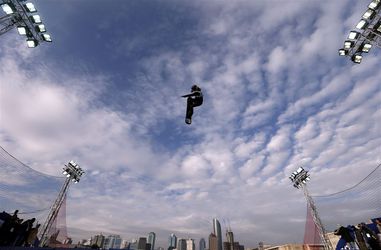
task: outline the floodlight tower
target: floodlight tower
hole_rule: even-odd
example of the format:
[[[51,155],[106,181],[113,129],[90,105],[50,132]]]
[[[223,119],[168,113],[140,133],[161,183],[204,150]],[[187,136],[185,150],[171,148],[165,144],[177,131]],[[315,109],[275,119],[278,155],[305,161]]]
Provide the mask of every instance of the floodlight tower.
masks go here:
[[[52,206],[50,210],[49,214],[43,226],[39,232],[40,243],[39,246],[44,247],[48,240],[48,232],[49,232],[53,222],[54,222],[60,209],[65,197],[71,182],[78,183],[84,171],[80,168],[78,164],[71,160],[63,169],[63,174],[67,177],[60,191],[56,200]]]
[[[4,17],[0,15],[0,35],[1,35],[11,30],[12,28],[17,27],[18,33],[23,36],[26,36],[27,45],[29,48],[33,48],[37,46],[41,42],[52,42],[51,36],[46,33],[46,29],[44,24],[42,23],[40,15],[36,14],[37,11],[33,3],[29,2],[26,2],[26,0],[0,0],[0,6],[5,13]]]
[[[324,248],[327,250],[333,250],[332,244],[326,234],[326,232],[318,214],[317,209],[311,196],[310,195],[306,186],[307,181],[311,180],[307,170],[306,172],[302,167],[298,167],[297,171],[293,172],[289,178],[290,178],[293,183],[293,186],[298,189],[301,188],[307,201],[308,206],[311,211],[312,216],[315,224],[319,232],[320,237],[323,242]]]
[[[356,30],[350,31],[348,38],[344,43],[344,47],[339,50],[339,56],[349,56],[354,63],[361,63],[362,59],[362,53],[368,53],[372,47],[374,45],[381,48],[381,17],[380,13],[381,9],[381,0],[373,0],[368,6],[368,10],[364,13],[361,20],[356,26]]]

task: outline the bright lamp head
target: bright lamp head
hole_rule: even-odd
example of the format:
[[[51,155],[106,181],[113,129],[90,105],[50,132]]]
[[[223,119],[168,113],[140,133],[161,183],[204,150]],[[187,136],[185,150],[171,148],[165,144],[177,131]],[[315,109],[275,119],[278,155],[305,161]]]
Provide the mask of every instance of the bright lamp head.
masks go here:
[[[14,7],[10,4],[6,3],[3,3],[0,5],[4,12],[9,15],[9,14],[13,14],[15,10],[14,11]]]
[[[41,32],[42,34],[42,32],[46,32],[46,29],[44,24],[40,24],[36,26],[36,30],[37,32]]]
[[[363,52],[368,53],[370,50],[372,46],[372,44],[368,43],[363,43],[360,47],[360,51]]]
[[[31,17],[32,21],[36,24],[40,24],[42,21],[41,22],[41,17],[38,15],[32,15]]]
[[[357,39],[358,37],[359,39],[360,33],[356,31],[351,31],[348,36],[348,39],[353,40]]]
[[[44,33],[43,35],[42,33],[42,37],[44,41],[48,42],[52,42],[51,36],[48,34]]]
[[[26,9],[29,13],[32,13],[37,12],[37,11],[33,3],[29,2],[24,5]]]
[[[353,41],[345,41],[344,44],[344,49],[347,50],[348,50],[353,47],[354,43]]]
[[[348,54],[348,50],[343,49],[339,49],[339,51],[338,51],[340,56],[344,56]]]
[[[380,33],[381,33],[381,21],[380,21],[374,25],[374,30]]]
[[[361,29],[362,30],[367,28],[368,24],[366,20],[362,19],[363,20],[360,20],[358,24],[356,26],[357,29]]]
[[[19,26],[18,25],[17,30],[20,35],[27,35],[27,28],[24,26]]]
[[[363,14],[362,18],[363,16],[363,19],[368,20],[372,19],[375,15],[376,13],[373,9],[369,9]]]
[[[368,8],[375,10],[379,8],[381,4],[381,1],[379,0],[374,0],[369,4]]]
[[[351,58],[354,63],[360,64],[362,60],[362,55],[358,54],[356,54],[351,57],[353,58]]]
[[[37,46],[38,46],[38,42],[37,40],[32,38],[28,38],[27,41],[27,45],[29,48],[33,48]]]

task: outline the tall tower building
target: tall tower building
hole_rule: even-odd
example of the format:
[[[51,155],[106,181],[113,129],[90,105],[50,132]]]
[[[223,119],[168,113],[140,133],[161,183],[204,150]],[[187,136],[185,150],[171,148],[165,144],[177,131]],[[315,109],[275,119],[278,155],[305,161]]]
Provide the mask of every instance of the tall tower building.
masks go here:
[[[150,232],[148,236],[148,243],[152,245],[151,246],[150,250],[154,250],[155,245],[156,235],[154,232]]]
[[[97,245],[99,248],[103,248],[104,247],[105,235],[104,237],[101,233],[100,235],[96,235],[91,238],[91,245]]]
[[[201,238],[199,242],[199,250],[205,250],[206,246],[206,243],[204,238]]]
[[[176,235],[172,233],[169,237],[168,240],[168,249],[170,248],[175,249],[173,248],[177,248],[177,239]]]
[[[121,235],[109,235],[105,240],[104,244],[104,248],[107,249],[113,248],[114,249],[120,249],[122,240],[120,236]]]
[[[194,239],[187,239],[186,242],[186,250],[195,250],[195,246]]]
[[[138,250],[146,250],[147,238],[143,237],[140,237],[138,241]]]
[[[234,250],[234,235],[230,228],[228,228],[230,229],[226,231],[226,238],[229,245],[227,246],[229,246],[228,250]]]
[[[177,250],[187,250],[187,243],[185,239],[178,239]]]
[[[216,217],[215,219],[214,217],[213,222],[214,235],[217,237],[217,250],[222,250],[222,238],[221,227],[219,222]]]
[[[217,250],[218,246],[218,241],[216,235],[213,233],[212,232],[209,236],[209,250]]]

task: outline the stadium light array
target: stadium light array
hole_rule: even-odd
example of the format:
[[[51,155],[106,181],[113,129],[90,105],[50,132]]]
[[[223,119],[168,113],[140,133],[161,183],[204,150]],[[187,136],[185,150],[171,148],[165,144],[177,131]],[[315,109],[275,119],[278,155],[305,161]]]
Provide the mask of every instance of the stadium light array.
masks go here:
[[[71,179],[74,183],[78,183],[80,179],[81,176],[83,175],[84,171],[80,168],[78,164],[73,161],[70,161],[67,166],[66,164],[65,167],[63,170],[62,174],[66,176],[66,177]]]
[[[356,26],[356,30],[349,31],[348,39],[344,43],[344,47],[338,50],[340,56],[347,56],[355,63],[359,64],[362,60],[362,53],[369,53],[370,49],[374,46],[381,48],[381,17],[380,13],[381,9],[381,0],[373,0],[368,6],[368,8]]]
[[[42,42],[52,42],[52,39],[50,35],[46,33],[46,26],[42,23],[42,19],[40,15],[36,13],[37,10],[34,4],[25,0],[1,0],[2,2],[0,5],[5,14],[4,16],[0,16],[0,35],[4,34],[13,28],[16,27],[19,34],[25,36],[28,48],[33,48],[37,46]]]

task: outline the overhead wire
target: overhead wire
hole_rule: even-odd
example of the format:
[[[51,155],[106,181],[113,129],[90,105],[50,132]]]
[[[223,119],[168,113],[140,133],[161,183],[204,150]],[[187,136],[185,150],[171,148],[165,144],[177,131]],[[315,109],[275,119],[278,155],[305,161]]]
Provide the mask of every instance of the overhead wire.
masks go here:
[[[366,177],[361,180],[356,184],[353,186],[343,190],[333,193],[325,195],[310,195],[314,198],[321,198],[333,196],[343,193],[344,193],[353,189],[360,185],[362,183],[370,177],[381,165],[380,163],[376,168],[369,173]]]

